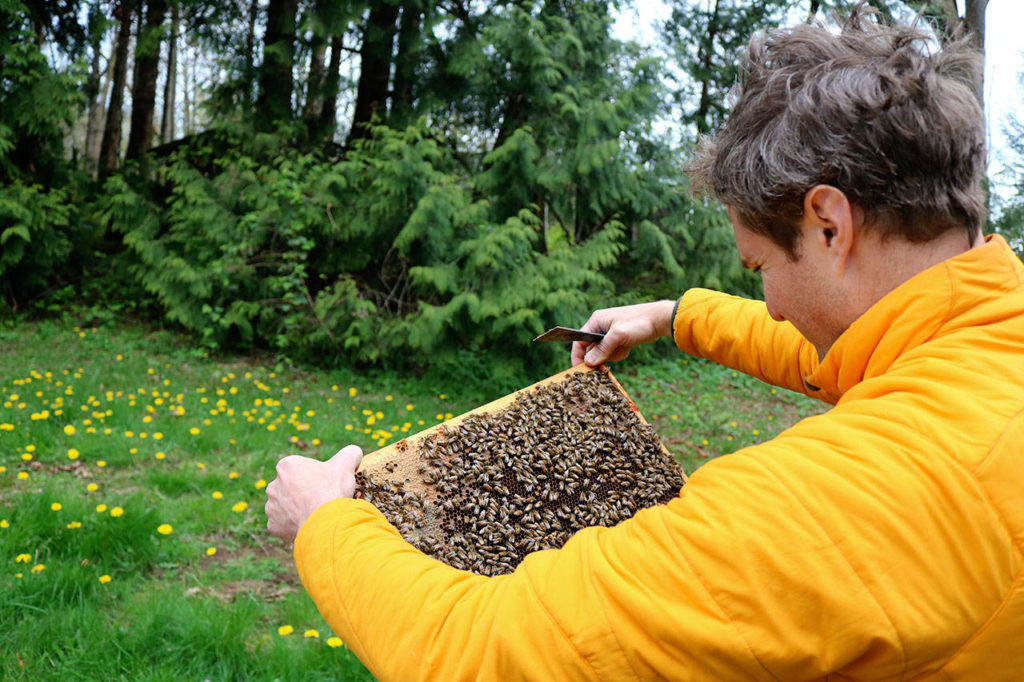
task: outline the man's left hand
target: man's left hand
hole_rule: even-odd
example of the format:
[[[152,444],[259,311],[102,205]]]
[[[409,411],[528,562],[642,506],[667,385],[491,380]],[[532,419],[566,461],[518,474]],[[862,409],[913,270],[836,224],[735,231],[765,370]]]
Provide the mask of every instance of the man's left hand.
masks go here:
[[[267,500],[265,510],[268,520],[267,525],[269,532],[287,542],[293,542],[299,529],[309,516],[320,506],[335,499],[352,497],[355,490],[355,472],[362,458],[362,451],[358,446],[349,445],[324,462],[296,455],[288,456],[279,461],[276,468],[277,476],[266,488]]]

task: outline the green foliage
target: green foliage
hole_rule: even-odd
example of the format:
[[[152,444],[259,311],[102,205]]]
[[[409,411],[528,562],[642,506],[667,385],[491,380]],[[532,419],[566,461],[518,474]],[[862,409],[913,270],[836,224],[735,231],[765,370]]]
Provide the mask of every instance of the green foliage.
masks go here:
[[[0,0],[0,183],[21,179],[29,183],[38,182],[49,184],[66,178],[67,168],[63,158],[63,128],[71,123],[76,108],[83,98],[78,89],[80,80],[72,73],[59,73],[51,69],[31,33],[28,8],[17,0]]]

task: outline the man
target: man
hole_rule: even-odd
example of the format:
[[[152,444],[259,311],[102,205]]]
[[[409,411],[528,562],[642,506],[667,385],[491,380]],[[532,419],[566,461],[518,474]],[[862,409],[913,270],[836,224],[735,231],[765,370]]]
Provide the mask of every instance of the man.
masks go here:
[[[671,335],[681,349],[835,404],[827,413],[804,420],[772,440],[711,461],[695,472],[678,498],[609,529],[592,527],[578,533],[561,549],[530,554],[513,574],[490,579],[455,570],[416,552],[367,502],[349,499],[360,452],[350,445],[327,463],[286,457],[268,491],[268,528],[294,545],[299,573],[324,617],[374,673],[385,679],[849,679],[1020,679],[1024,674],[1024,267],[999,236],[982,239],[984,134],[980,110],[965,82],[977,60],[961,43],[928,52],[925,37],[910,28],[879,26],[871,14],[856,11],[839,35],[811,25],[756,37],[747,51],[732,115],[722,131],[699,149],[692,171],[730,210],[740,257],[763,278],[765,303],[694,289],[680,299],[594,312],[584,329],[607,333],[600,345],[573,347],[573,364],[622,359],[635,344]]]

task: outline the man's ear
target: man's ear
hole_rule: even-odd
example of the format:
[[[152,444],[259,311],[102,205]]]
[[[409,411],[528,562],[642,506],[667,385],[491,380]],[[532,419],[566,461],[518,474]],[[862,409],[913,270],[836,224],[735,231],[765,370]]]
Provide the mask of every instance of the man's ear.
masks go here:
[[[857,236],[857,230],[860,226],[856,219],[858,213],[845,194],[839,189],[831,185],[819,184],[807,191],[804,198],[804,215],[802,221],[802,242],[823,250],[836,266],[839,275],[844,273]]]

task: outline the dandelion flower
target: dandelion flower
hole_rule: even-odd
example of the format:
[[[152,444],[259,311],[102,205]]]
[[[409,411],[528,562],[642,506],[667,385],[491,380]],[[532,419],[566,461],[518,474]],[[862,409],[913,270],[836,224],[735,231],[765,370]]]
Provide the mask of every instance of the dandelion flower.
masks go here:
[[[63,508],[62,507],[61,503],[57,502],[53,502],[50,507],[52,511],[59,511]]]
[[[70,436],[75,434],[76,430],[74,426],[70,424],[69,424],[65,426],[64,426],[63,430],[65,434]]]
[[[4,519],[0,519],[0,529],[5,529],[9,527],[9,524],[8,520]]]
[[[28,472],[26,472],[22,471],[17,474],[17,478],[20,480],[25,480],[29,478],[29,476]]]
[[[164,452],[156,452],[154,456],[156,460],[161,460],[165,459],[166,456]]]
[[[243,512],[248,506],[247,502],[243,501],[239,501],[232,506],[232,511],[238,513]]]
[[[32,559],[31,555],[26,553],[18,554],[15,559],[16,563],[27,563]]]
[[[101,584],[105,584],[109,583],[112,579],[110,575],[105,574],[99,577],[99,581]]]
[[[413,404],[409,403],[405,405],[405,409],[408,411],[412,411],[414,408]]]
[[[13,431],[15,427],[14,426],[13,424],[7,423],[3,423],[1,424],[0,425],[0,430],[7,431]]]
[[[259,479],[261,480],[256,481],[254,485],[256,489],[262,489],[266,487],[267,483],[264,479]]]
[[[106,464],[107,464],[105,460],[96,460],[96,465],[101,468],[106,466]]]
[[[216,547],[211,546],[206,549],[205,552],[207,556],[211,556],[215,555],[217,551]]]
[[[239,477],[238,473],[234,471],[232,471],[228,474],[229,479],[235,479]]]
[[[200,429],[197,427],[191,427],[190,430],[190,434],[194,436],[194,435],[198,435],[200,433]]]
[[[337,637],[331,637],[326,640],[327,645],[333,648],[341,647],[343,643],[341,639]]]
[[[151,437],[155,440],[159,440],[163,438],[163,434],[160,432],[154,432]]]
[[[354,387],[350,387],[348,391],[349,395],[353,397],[357,395],[357,389]]]
[[[70,522],[65,526],[69,529],[77,529],[82,527],[82,523],[78,521],[72,521],[74,522]]]
[[[108,508],[106,504],[99,504],[95,507],[95,511],[98,513],[104,513],[106,512]]]
[[[277,630],[279,635],[284,636],[290,635],[294,630],[293,626],[289,625],[282,625]]]
[[[213,491],[211,495],[213,499],[222,499],[223,495],[224,494],[220,491]]]
[[[41,572],[46,569],[45,568],[45,564],[37,564],[32,567],[31,572],[36,573]]]
[[[73,460],[77,459],[80,455],[79,451],[75,448],[71,448],[67,450],[67,455],[69,459]]]
[[[124,512],[123,508],[119,506],[116,506],[111,509],[110,513],[112,517],[118,517],[123,516]]]
[[[24,461],[30,461],[33,459],[33,455],[29,453],[26,452],[21,454],[21,459]]]
[[[160,534],[167,535],[172,534],[173,528],[171,524],[164,523],[158,526],[157,530]]]
[[[317,629],[307,629],[303,634],[304,637],[309,638],[319,638],[320,635]]]

